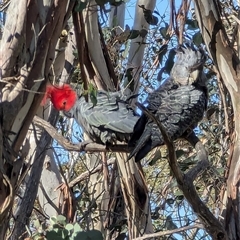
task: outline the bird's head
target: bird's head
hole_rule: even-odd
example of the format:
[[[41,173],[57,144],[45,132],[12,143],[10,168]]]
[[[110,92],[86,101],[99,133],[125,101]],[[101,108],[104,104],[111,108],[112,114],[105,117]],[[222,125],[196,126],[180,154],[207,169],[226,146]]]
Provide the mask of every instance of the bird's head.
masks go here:
[[[73,107],[77,100],[77,96],[76,92],[72,89],[70,85],[66,84],[62,85],[64,86],[48,85],[47,84],[46,91],[46,92],[41,104],[41,105],[45,105],[47,99],[50,99],[54,107],[59,111],[68,111]]]
[[[177,83],[181,85],[185,85],[192,84],[197,82],[201,82],[203,70],[203,67],[206,60],[206,56],[202,48],[201,47],[197,48],[192,44],[187,44],[187,43],[184,45],[180,45],[176,50],[177,55],[177,59],[171,71],[171,76]]]

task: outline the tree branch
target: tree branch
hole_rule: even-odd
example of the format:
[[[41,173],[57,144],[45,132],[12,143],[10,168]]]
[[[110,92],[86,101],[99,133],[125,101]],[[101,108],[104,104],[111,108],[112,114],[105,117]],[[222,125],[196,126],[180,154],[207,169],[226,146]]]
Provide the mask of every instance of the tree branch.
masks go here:
[[[90,175],[95,173],[101,170],[102,169],[102,165],[99,165],[93,169],[89,171],[89,170],[84,172],[84,173],[81,174],[73,180],[68,184],[70,186],[68,187],[73,187],[77,184],[90,176]],[[117,160],[113,157],[108,160],[106,164],[107,166],[112,164]]]
[[[205,169],[205,167],[200,165],[203,160],[205,162],[209,160],[203,158],[207,156],[206,151],[203,146],[193,132],[188,136],[184,137],[189,140],[195,147],[198,153],[198,157],[200,157],[200,162],[194,167],[186,174],[182,173],[180,169],[178,164],[173,142],[169,138],[166,131],[159,120],[143,106],[137,104],[138,107],[150,118],[157,124],[162,134],[163,138],[168,150],[169,155],[169,159],[168,159],[170,167],[177,181],[179,187],[183,193],[184,196],[192,207],[193,211],[196,213],[203,223],[205,227],[207,232],[211,235],[213,239],[227,239],[226,233],[223,227],[217,219],[212,213],[207,206],[203,203],[198,194],[193,183],[193,177],[196,177],[199,173],[201,171]],[[203,148],[205,150],[202,152]]]
[[[58,142],[62,147],[68,151],[87,152],[110,152],[108,151],[115,152],[129,152],[129,150],[126,144],[110,146],[108,146],[92,142],[93,141],[86,141],[75,144],[65,138],[60,134],[57,131],[51,124],[37,116],[35,116],[33,120],[34,123],[40,127],[46,130],[50,136]]]
[[[169,157],[169,164],[177,180],[178,180],[181,182],[183,182],[184,175],[183,174],[179,167],[176,156],[173,142],[171,141],[166,132],[164,128],[157,118],[143,106],[139,103],[136,103],[136,104],[144,113],[145,114],[156,123],[161,132],[163,136],[164,141],[168,149]]]
[[[168,230],[155,233],[151,234],[147,234],[141,237],[139,237],[132,240],[141,240],[153,238],[163,236],[170,235],[172,234],[181,232],[195,228],[202,229],[205,227],[201,224],[197,224],[199,223],[192,225],[191,226],[187,226],[179,228],[172,230]]]

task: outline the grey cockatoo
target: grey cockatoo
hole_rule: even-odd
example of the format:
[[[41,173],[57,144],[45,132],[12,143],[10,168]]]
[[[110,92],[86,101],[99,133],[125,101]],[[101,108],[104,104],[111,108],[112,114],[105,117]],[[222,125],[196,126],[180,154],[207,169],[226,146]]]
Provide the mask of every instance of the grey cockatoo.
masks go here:
[[[198,122],[202,119],[207,106],[208,97],[206,85],[206,77],[203,71],[203,66],[205,62],[205,55],[201,49],[196,49],[191,45],[186,45],[184,46],[180,46],[177,50],[177,59],[171,71],[170,76],[157,90],[152,93],[150,93],[146,101],[148,110],[159,120],[167,132],[169,137],[173,140],[175,140],[183,136],[188,131],[192,131],[197,126]],[[140,160],[155,147],[163,145],[164,141],[161,133],[156,123],[151,120],[143,113],[134,127],[133,134],[129,142],[129,147],[133,149],[129,155],[129,159],[135,155],[135,162]]]

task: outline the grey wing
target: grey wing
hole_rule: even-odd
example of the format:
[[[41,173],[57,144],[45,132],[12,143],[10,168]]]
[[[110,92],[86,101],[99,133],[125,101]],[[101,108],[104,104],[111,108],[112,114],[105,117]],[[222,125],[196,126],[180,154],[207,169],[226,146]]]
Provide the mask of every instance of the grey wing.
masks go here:
[[[164,99],[168,97],[173,91],[179,87],[179,84],[176,83],[173,78],[170,77],[164,81],[163,84],[160,85],[158,89],[157,89],[149,95],[146,101],[146,102],[148,105],[148,110],[152,111],[156,111],[162,103],[162,99]]]
[[[195,128],[198,123],[203,117],[204,113],[206,109],[207,101],[207,95],[205,90],[199,89],[191,85],[183,86],[173,91],[175,92],[165,97],[156,114],[158,118],[163,125],[168,131],[169,136],[174,140],[182,135],[187,129],[191,129]]]
[[[91,102],[85,102],[81,104],[81,109],[82,117],[86,118],[87,123],[98,128],[102,128],[116,132],[123,133],[132,133],[134,125],[138,119],[138,117],[134,115],[133,109],[128,108],[126,101],[121,100],[121,96],[117,93],[99,92],[97,96],[97,103],[94,107]]]
[[[158,107],[155,111],[154,114],[164,127],[167,132],[169,137],[173,140],[175,140],[183,135],[187,130],[191,130],[195,128],[198,123],[202,118],[207,104],[207,96],[206,89],[199,89],[192,85],[188,85],[186,86],[181,86],[174,90],[169,91],[169,94],[165,94],[165,96],[163,99],[159,94],[159,103]],[[135,127],[134,131],[130,144],[136,143],[135,147],[129,156],[129,158],[135,155],[135,160],[138,161],[145,157],[148,152],[157,146],[164,144],[163,138],[161,133],[156,123],[149,119],[147,120],[142,116]],[[155,97],[155,101],[157,104],[157,94]],[[139,134],[142,136],[138,136],[138,132],[142,132]]]

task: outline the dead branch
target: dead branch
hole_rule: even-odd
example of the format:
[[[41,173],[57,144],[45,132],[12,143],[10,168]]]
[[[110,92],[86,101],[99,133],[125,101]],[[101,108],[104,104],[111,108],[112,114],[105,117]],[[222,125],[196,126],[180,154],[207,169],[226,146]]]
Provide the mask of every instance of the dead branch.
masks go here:
[[[197,224],[199,223],[192,225],[191,226],[187,226],[179,228],[172,230],[168,230],[155,233],[151,234],[147,234],[141,237],[135,238],[132,240],[141,240],[148,239],[156,237],[164,236],[169,235],[176,233],[182,232],[188,230],[195,228],[202,229],[205,227],[201,224]]]
[[[89,171],[89,170],[81,174],[73,180],[68,184],[70,186],[68,187],[73,187],[77,184],[90,176],[90,175],[95,173],[101,170],[102,170],[102,165],[100,165],[98,166],[92,170]],[[110,158],[106,163],[107,166],[112,164],[117,160],[114,158]]]
[[[87,152],[129,152],[129,150],[126,144],[110,146],[108,146],[92,142],[93,141],[86,141],[75,144],[65,138],[60,134],[57,131],[51,124],[41,118],[37,116],[35,116],[32,122],[46,130],[50,136],[58,142],[64,149],[68,151]]]

